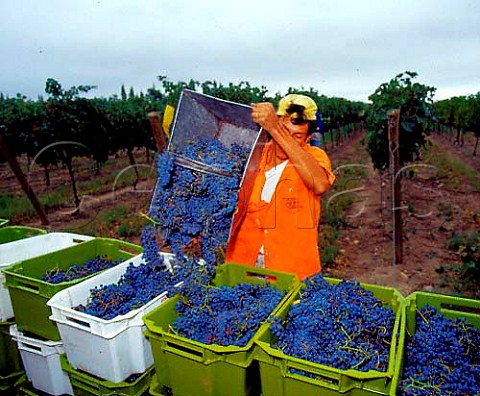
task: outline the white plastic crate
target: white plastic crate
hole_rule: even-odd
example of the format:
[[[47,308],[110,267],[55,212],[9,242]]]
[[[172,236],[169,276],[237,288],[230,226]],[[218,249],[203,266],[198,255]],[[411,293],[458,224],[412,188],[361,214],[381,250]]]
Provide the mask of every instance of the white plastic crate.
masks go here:
[[[20,330],[19,332],[15,324],[10,327],[10,334],[17,344],[28,379],[34,388],[52,395],[74,395],[71,383],[67,372],[63,371],[60,362],[60,355],[65,353],[61,342],[53,341],[45,341],[25,336]]]
[[[83,282],[65,289],[59,292],[47,302],[52,311],[50,319],[56,322],[65,350],[66,357],[73,368],[77,369],[115,383],[123,381],[133,374],[143,373],[154,363],[150,343],[144,334],[146,327],[142,321],[142,317],[168,299],[167,292],[164,292],[141,307],[109,320],[102,319],[73,309],[73,307],[87,303],[92,288],[118,282],[130,264],[137,266],[143,263],[142,253]],[[167,262],[174,256],[170,254],[163,254]]]
[[[5,285],[5,278],[3,272],[3,268],[20,261],[36,257],[79,244],[80,243],[94,239],[94,237],[70,233],[60,233],[54,232],[46,234],[39,235],[3,244],[0,245],[0,321],[6,321],[13,318],[14,314],[8,289]]]

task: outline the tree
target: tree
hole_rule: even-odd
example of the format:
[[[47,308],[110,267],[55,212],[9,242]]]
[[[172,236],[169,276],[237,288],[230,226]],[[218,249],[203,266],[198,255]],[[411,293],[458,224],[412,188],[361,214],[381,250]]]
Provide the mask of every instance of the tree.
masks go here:
[[[383,170],[388,167],[391,171],[392,201],[392,215],[394,250],[394,263],[401,264],[403,255],[402,251],[403,231],[401,211],[401,176],[400,172],[401,166],[420,156],[420,149],[426,145],[426,138],[434,121],[432,106],[432,99],[435,89],[419,83],[413,83],[412,79],[418,75],[414,72],[405,72],[398,75],[389,82],[380,85],[369,98],[372,102],[367,111],[367,133],[366,137],[367,149],[372,159],[374,167],[379,170]]]
[[[400,156],[400,166],[420,157],[420,151],[426,144],[426,139],[434,123],[433,100],[432,100],[435,88],[411,81],[416,77],[417,73],[407,71],[396,76],[387,83],[382,84],[368,97],[371,102],[367,110],[366,117],[367,133],[366,138],[367,150],[371,156],[374,167],[379,170],[384,170],[389,166],[388,137],[388,111],[395,108],[400,110],[399,150]]]
[[[105,119],[95,106],[93,101],[80,97],[80,94],[90,91],[95,86],[74,86],[67,90],[63,89],[60,83],[50,77],[46,82],[45,92],[49,95],[46,104],[46,127],[42,150],[46,148],[50,148],[44,152],[50,162],[61,161],[67,168],[71,181],[76,213],[80,208],[80,200],[78,195],[72,161],[74,157],[89,157],[98,162],[104,162],[107,158],[107,152],[108,138]]]
[[[476,157],[480,135],[480,91],[475,95],[471,95],[467,97],[467,102],[468,104],[466,112],[466,120],[465,131],[472,131],[474,134],[476,139],[472,155]]]
[[[129,159],[130,165],[134,170],[136,177],[134,184],[135,189],[140,177],[133,153],[136,148],[144,147],[148,149],[156,149],[147,116],[150,106],[149,98],[135,95],[132,89],[129,95],[125,99],[111,98],[106,107],[106,112],[109,123],[109,148],[111,154],[115,154],[121,150],[126,150]],[[122,88],[122,98],[124,91]]]
[[[464,133],[471,132],[475,135],[476,139],[472,155],[476,157],[480,132],[480,91],[475,95],[454,97],[434,103],[435,113],[440,123],[456,130],[456,137],[454,143],[463,146],[464,142]]]

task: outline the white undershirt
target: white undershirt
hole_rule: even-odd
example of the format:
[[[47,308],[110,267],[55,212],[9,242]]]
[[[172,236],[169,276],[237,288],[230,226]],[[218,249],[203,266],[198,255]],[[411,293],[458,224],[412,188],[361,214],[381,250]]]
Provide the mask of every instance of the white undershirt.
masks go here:
[[[281,175],[287,164],[289,160],[287,160],[265,172],[266,180],[262,190],[261,197],[262,200],[268,203],[270,203],[279,180]],[[256,267],[264,267],[264,249],[263,244],[260,248],[256,263]]]
[[[289,160],[285,160],[285,161],[281,163],[267,171],[265,173],[266,180],[262,190],[261,197],[262,200],[268,203],[271,201],[272,197],[277,185],[281,175],[287,164]]]

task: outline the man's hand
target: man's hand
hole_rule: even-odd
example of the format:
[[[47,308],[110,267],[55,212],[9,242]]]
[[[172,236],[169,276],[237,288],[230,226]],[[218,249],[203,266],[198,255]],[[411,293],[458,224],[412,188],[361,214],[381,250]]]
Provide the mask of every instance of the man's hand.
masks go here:
[[[271,103],[267,102],[260,103],[251,103],[252,109],[252,117],[253,121],[260,125],[264,130],[268,131],[277,126],[279,122],[274,107]]]

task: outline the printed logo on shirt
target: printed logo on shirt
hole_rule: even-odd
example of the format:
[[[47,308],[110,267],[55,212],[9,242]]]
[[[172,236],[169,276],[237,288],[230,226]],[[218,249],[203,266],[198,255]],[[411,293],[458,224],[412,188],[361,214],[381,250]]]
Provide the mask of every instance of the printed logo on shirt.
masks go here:
[[[300,209],[304,207],[305,206],[303,202],[300,200],[294,197],[289,197],[291,198],[282,198],[283,202],[287,208],[292,210],[295,209]]]

